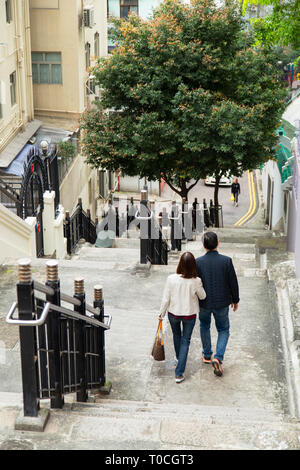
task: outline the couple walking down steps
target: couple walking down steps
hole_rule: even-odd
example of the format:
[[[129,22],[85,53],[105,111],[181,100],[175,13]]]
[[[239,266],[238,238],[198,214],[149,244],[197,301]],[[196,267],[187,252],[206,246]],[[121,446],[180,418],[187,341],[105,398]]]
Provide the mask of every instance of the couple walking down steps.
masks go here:
[[[183,253],[178,265],[176,274],[172,274],[167,278],[160,309],[159,318],[163,318],[167,312],[173,335],[174,348],[177,360],[175,371],[175,380],[177,384],[183,381],[191,338],[196,321],[197,315],[199,315],[200,325],[200,334],[202,345],[202,356],[204,363],[213,365],[215,376],[223,376],[223,370],[222,365],[230,333],[229,306],[231,306],[235,312],[238,308],[239,298],[239,288],[236,273],[231,258],[220,254],[218,250],[219,241],[215,232],[206,232],[203,237],[203,244],[206,254],[196,259],[192,253],[188,252]],[[218,335],[216,347],[216,352],[213,357],[210,328],[213,314]]]

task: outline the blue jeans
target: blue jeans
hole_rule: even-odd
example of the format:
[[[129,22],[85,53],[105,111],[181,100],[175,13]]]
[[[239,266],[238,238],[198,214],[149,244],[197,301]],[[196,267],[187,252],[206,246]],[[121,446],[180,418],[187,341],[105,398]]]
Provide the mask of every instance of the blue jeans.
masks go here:
[[[223,361],[224,356],[228,340],[230,335],[229,331],[230,327],[229,318],[229,307],[225,307],[220,309],[208,309],[200,308],[199,318],[200,322],[200,333],[203,349],[203,356],[208,357],[212,356],[210,327],[211,321],[211,314],[213,314],[215,320],[216,328],[218,332],[218,336],[216,348],[216,353],[214,357],[222,361]]]
[[[182,376],[185,370],[187,359],[190,343],[191,336],[196,322],[196,318],[188,319],[184,319],[176,318],[168,313],[168,316],[173,334],[173,339],[176,357],[178,361],[177,366],[175,370],[175,376]],[[180,326],[182,322],[182,327]]]

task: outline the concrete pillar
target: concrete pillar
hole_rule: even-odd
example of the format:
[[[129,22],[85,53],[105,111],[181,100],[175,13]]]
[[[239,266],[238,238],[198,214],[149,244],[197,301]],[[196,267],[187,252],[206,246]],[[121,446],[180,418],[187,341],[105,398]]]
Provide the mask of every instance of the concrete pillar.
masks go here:
[[[25,219],[25,223],[29,226],[31,230],[30,235],[28,240],[29,248],[28,246],[29,253],[31,257],[36,257],[36,235],[35,231],[36,221],[36,217],[28,217]]]
[[[46,191],[44,194],[44,201],[43,222],[43,226],[44,248],[44,252],[45,256],[52,256],[55,250],[55,242],[53,234],[54,213],[54,209],[55,191]]]
[[[62,259],[66,257],[67,253],[67,240],[64,236],[64,219],[65,215],[64,213],[64,209],[61,205],[60,208],[60,212],[58,216],[54,221],[53,227],[54,231],[55,248],[56,252],[56,259]]]
[[[51,256],[55,253],[57,259],[64,259],[67,253],[66,246],[66,240],[64,237],[64,208],[60,205],[59,214],[55,219],[54,203],[55,199],[55,193],[53,190],[52,192],[46,191],[44,194],[43,228],[44,230],[44,254],[47,256]]]

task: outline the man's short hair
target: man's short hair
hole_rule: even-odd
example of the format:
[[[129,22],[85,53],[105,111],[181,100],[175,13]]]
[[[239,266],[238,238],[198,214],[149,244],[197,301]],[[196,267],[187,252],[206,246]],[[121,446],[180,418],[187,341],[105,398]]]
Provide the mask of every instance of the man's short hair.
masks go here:
[[[205,232],[203,236],[203,244],[205,249],[210,250],[210,251],[215,249],[218,245],[218,238],[216,233],[212,232]]]

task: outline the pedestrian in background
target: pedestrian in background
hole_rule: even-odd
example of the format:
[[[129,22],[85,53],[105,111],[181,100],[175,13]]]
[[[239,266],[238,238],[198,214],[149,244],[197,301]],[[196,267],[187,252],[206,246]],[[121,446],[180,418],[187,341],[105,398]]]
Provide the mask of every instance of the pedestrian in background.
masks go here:
[[[235,178],[234,181],[231,186],[231,193],[233,194],[234,198],[234,204],[236,208],[238,205],[238,198],[240,194],[240,185],[237,178]]]
[[[202,354],[203,362],[207,364],[212,364],[216,376],[223,376],[223,371],[222,364],[226,348],[230,333],[229,310],[230,304],[235,312],[238,308],[239,298],[239,288],[236,273],[232,261],[230,257],[219,254],[217,250],[219,243],[216,233],[212,232],[206,232],[203,237],[203,244],[206,251],[205,255],[196,259],[198,275],[202,280],[204,289],[206,293],[205,299],[200,299],[200,311],[199,315],[200,323],[200,335],[203,349]],[[213,359],[211,359],[213,353],[211,343],[211,334],[210,330],[212,313],[213,314],[218,335],[216,349],[216,353]]]
[[[167,278],[160,310],[159,318],[163,318],[167,312],[173,335],[173,340],[177,363],[175,370],[175,380],[177,384],[184,380],[184,376],[190,343],[191,337],[195,324],[197,315],[199,312],[199,299],[204,299],[206,296],[201,280],[197,275],[197,268],[195,259],[192,253],[186,252],[181,255],[176,274],[172,274]]]

